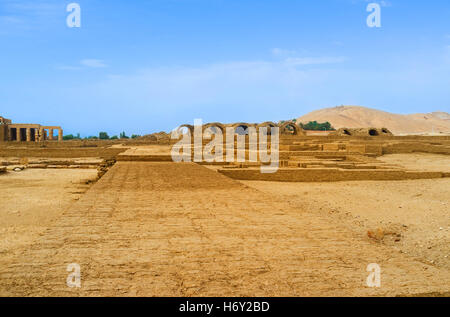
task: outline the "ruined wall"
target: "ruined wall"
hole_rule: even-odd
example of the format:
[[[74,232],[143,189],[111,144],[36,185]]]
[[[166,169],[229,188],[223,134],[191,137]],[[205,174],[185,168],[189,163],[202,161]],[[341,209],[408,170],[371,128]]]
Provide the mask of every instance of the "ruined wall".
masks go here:
[[[397,180],[420,179],[431,179],[436,178],[449,177],[448,173],[436,172],[418,172],[395,170],[357,170],[325,169],[313,169],[301,168],[299,169],[279,169],[276,173],[268,174],[261,173],[259,169],[221,169],[219,172],[231,178],[241,180],[277,181],[288,182],[327,182],[344,181],[367,180]]]
[[[421,142],[406,142],[404,143],[394,143],[383,146],[382,154],[395,154],[412,153],[417,152],[426,153],[441,154],[450,155],[450,146],[426,143],[426,142],[421,143]]]
[[[34,157],[57,158],[73,158],[94,157],[98,157],[107,159],[114,158],[120,153],[124,152],[128,148],[30,148],[4,148],[0,149],[0,157]]]
[[[0,125],[0,142],[4,142],[8,140],[8,132],[7,125]]]
[[[386,128],[381,128],[370,127],[366,128],[341,128],[336,131],[330,133],[330,135],[343,136],[373,136],[371,137],[378,136],[393,136],[392,132],[390,131]]]

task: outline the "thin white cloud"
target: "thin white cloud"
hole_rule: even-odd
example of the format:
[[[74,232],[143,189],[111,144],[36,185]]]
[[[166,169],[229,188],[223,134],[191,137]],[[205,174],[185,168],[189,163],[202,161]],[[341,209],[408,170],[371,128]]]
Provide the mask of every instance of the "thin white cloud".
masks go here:
[[[7,24],[19,24],[23,22],[23,20],[16,16],[9,15],[11,16],[0,16],[0,23]]]
[[[393,4],[389,1],[380,1],[380,5],[383,7],[391,7],[392,5]]]
[[[283,57],[295,55],[297,54],[297,52],[293,50],[290,50],[278,48],[273,48],[271,51],[272,54],[277,57]]]
[[[336,41],[338,40],[334,41],[331,43],[331,44],[335,46],[344,46],[344,43],[341,41]]]
[[[95,59],[84,59],[80,61],[80,63],[83,67],[84,66],[91,68],[103,68],[107,67],[103,60]]]
[[[328,56],[322,57],[315,57],[301,56],[297,51],[293,50],[277,48],[273,48],[271,51],[272,55],[280,59],[285,65],[294,66],[318,65],[325,64],[330,64],[341,63],[347,60],[345,57],[332,57]],[[334,45],[344,45],[340,42],[333,42]],[[305,55],[308,53],[304,53],[301,55]]]
[[[328,64],[332,64],[341,63],[346,61],[346,57],[298,57],[294,58],[287,58],[285,61],[286,64],[293,66],[300,66],[313,65]]]
[[[98,59],[84,59],[79,62],[79,65],[74,65],[76,66],[70,65],[62,65],[55,67],[59,70],[69,70],[67,71],[79,70],[89,68],[105,68],[109,66],[103,62],[105,61]]]
[[[2,4],[3,9],[7,11],[12,12],[19,14],[31,16],[46,16],[58,14],[61,8],[65,4],[54,0],[41,1],[21,0],[4,0]]]
[[[57,24],[66,12],[65,11],[65,3],[57,0],[36,1],[26,0],[0,0],[0,11],[2,15],[0,18],[0,34],[12,34],[18,30],[19,33],[40,30],[46,30]]]
[[[276,105],[307,97],[312,90],[329,80],[329,75],[337,71],[321,67],[305,69],[297,65],[326,64],[342,60],[338,58],[309,58],[288,63],[284,60],[275,62],[265,61],[250,61],[232,62],[211,64],[198,67],[167,67],[144,69],[134,74],[115,76],[110,76],[105,80],[96,84],[90,84],[90,88],[97,98],[110,98],[112,91],[115,97],[115,102],[127,102],[131,104],[158,104],[161,113],[173,111],[180,111],[192,109],[200,109],[207,105],[226,106],[233,110],[238,111],[243,104],[258,104],[266,105],[272,103]]]
[[[31,28],[27,23],[25,19],[21,17],[13,15],[3,15],[5,16],[0,16],[0,35],[7,35],[11,33],[11,30],[30,30]]]

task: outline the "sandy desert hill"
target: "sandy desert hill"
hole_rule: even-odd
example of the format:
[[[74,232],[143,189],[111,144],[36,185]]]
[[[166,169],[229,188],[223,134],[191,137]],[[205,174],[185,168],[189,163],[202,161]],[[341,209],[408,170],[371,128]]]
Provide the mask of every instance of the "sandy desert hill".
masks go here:
[[[311,112],[297,119],[297,122],[301,122],[306,123],[310,121],[315,121],[322,122],[329,121],[336,129],[344,127],[352,128],[369,127],[386,127],[396,135],[407,134],[424,134],[441,133],[450,134],[450,114],[445,112],[435,112],[424,114],[414,114],[404,115],[391,113],[360,106],[339,106],[332,108],[326,108]]]

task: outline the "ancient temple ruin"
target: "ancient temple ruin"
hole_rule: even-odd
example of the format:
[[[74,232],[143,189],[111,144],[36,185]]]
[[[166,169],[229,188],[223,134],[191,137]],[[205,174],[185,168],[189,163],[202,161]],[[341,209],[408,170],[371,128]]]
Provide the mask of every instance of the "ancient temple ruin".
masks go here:
[[[25,124],[13,123],[12,120],[0,116],[0,142],[14,141],[19,142],[28,142],[57,141],[63,141],[63,131],[61,127],[57,126],[43,126],[39,124]],[[57,135],[55,135],[55,131],[57,131]]]

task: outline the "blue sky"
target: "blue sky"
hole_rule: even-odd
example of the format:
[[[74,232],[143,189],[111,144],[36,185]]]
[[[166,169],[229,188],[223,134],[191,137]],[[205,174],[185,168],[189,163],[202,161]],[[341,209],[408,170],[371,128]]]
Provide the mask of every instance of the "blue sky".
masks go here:
[[[0,114],[16,122],[61,125],[67,133],[95,134],[105,130],[111,135],[122,132],[142,134],[163,130],[168,131],[183,123],[192,123],[195,118],[201,118],[206,122],[259,122],[294,118],[316,109],[341,105],[361,105],[398,113],[450,111],[450,4],[448,0],[413,1],[403,0],[375,1],[381,5],[381,28],[370,28],[366,25],[368,0],[330,0],[310,1],[290,0],[84,0],[72,1],[50,0],[0,0]],[[68,28],[66,24],[66,6],[73,1],[81,5],[81,28]]]

